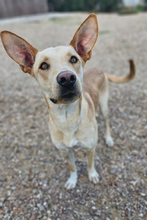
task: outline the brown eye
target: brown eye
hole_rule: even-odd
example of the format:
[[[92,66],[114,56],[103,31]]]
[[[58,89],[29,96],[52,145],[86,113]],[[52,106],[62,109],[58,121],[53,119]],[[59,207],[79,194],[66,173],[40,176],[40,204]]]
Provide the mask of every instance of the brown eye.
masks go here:
[[[40,69],[45,70],[49,68],[49,65],[46,63],[44,62],[40,65]]]
[[[71,56],[70,61],[72,63],[77,63],[78,59],[74,56]]]

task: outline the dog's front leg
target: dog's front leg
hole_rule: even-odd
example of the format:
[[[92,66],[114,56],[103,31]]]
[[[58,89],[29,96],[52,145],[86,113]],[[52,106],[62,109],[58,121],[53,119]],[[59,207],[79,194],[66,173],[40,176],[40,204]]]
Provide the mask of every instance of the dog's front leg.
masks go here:
[[[96,170],[95,167],[94,163],[94,159],[95,147],[92,148],[92,149],[87,152],[88,162],[88,172],[89,180],[91,181],[95,184],[97,184],[99,181],[99,175]]]
[[[76,168],[75,163],[73,152],[70,148],[69,150],[62,151],[62,155],[64,156],[68,163],[70,170],[70,176],[65,185],[65,186],[67,189],[71,189],[75,187],[77,182],[77,172]]]

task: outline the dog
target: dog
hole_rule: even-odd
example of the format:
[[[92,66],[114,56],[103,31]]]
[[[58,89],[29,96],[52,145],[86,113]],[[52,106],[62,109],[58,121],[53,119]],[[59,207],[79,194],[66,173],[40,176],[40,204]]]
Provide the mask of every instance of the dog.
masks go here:
[[[108,98],[109,94],[108,87],[108,82],[121,83],[126,83],[133,79],[135,75],[135,65],[132,59],[129,61],[130,67],[130,72],[125,76],[120,77],[105,73],[95,67],[90,68],[83,72],[84,65],[92,57],[92,49],[97,41],[98,33],[98,25],[96,15],[92,13],[86,19],[77,30],[68,46],[60,46],[48,48],[42,51],[39,51],[22,38],[8,31],[1,31],[1,39],[5,49],[8,54],[13,60],[19,64],[23,72],[28,73],[35,78],[40,86],[49,110],[49,128],[53,144],[60,150],[67,161],[69,165],[70,172],[70,176],[65,185],[67,189],[75,188],[77,181],[77,172],[73,153],[72,149],[77,146],[86,150],[87,152],[88,166],[88,172],[89,180],[96,184],[99,182],[99,175],[95,168],[94,161],[95,147],[97,146],[98,136],[98,131],[96,117],[96,115],[99,103],[105,121],[106,129],[105,141],[108,146],[113,146],[113,141],[108,120]]]

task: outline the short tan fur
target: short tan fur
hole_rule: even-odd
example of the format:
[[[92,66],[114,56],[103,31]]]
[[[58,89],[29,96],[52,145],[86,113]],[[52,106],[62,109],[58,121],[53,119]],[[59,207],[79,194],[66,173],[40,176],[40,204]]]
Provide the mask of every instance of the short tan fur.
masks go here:
[[[96,42],[98,35],[98,26],[96,14],[90,14],[86,20],[81,25],[76,32],[73,38],[68,46],[60,46],[39,51],[22,38],[8,31],[1,31],[1,39],[6,51],[11,58],[20,65],[22,71],[27,72],[35,78],[39,84],[46,101],[49,111],[49,127],[52,141],[56,147],[60,150],[65,158],[68,162],[70,170],[70,176],[65,185],[66,189],[75,188],[77,181],[77,173],[72,149],[77,145],[87,151],[88,165],[88,172],[89,180],[96,184],[99,182],[99,176],[94,165],[94,156],[98,138],[98,131],[96,117],[97,109],[99,103],[106,125],[106,132],[105,141],[108,146],[113,146],[113,140],[111,136],[109,123],[108,120],[108,100],[109,94],[108,85],[108,81],[119,83],[126,83],[133,79],[135,75],[135,66],[133,60],[130,60],[130,72],[128,75],[119,77],[104,73],[104,72],[94,67],[84,71],[84,66],[87,60],[91,58],[93,48]]]

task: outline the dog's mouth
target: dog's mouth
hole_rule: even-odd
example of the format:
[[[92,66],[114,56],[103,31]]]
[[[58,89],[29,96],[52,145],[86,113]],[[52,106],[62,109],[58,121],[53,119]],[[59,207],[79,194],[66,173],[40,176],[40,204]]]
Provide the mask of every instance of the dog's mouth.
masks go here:
[[[67,91],[66,93],[62,94],[60,99],[69,100],[69,101],[72,100],[76,95],[77,97],[77,93],[72,91]]]
[[[79,98],[80,98],[81,94],[79,91],[67,91],[65,92],[60,94],[59,98],[57,99],[52,99],[54,98],[49,99],[55,104],[57,104],[61,103],[66,104],[71,103],[75,101]]]

